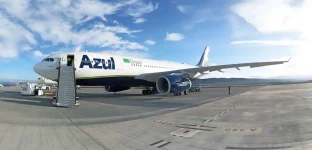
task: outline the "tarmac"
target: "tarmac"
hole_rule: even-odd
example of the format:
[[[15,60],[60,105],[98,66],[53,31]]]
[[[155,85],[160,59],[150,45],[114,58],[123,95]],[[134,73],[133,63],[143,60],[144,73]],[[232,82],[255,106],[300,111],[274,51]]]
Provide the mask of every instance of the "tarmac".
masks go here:
[[[45,150],[50,149],[85,149],[113,149],[140,149],[144,150],[149,149],[157,150],[162,149],[239,149],[312,149],[312,83],[300,84],[232,87],[230,96],[227,88],[203,88],[201,93],[194,92],[184,96],[141,95],[141,90],[133,89],[114,94],[105,92],[103,88],[83,88],[77,91],[80,98],[80,106],[73,108],[54,107],[51,103],[52,96],[21,96],[18,88],[0,88],[0,149],[23,149],[34,150],[41,149]]]

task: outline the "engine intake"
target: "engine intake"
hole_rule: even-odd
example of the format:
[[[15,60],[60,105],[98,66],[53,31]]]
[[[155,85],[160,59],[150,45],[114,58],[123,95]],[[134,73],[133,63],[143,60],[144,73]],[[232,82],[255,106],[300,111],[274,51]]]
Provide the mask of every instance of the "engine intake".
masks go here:
[[[157,81],[156,80],[156,85],[157,91],[161,94],[170,94],[168,93],[176,94],[180,93],[191,88],[191,82],[187,77],[180,75],[165,75],[167,76],[163,76],[159,77]]]
[[[126,90],[130,89],[130,87],[124,86],[105,86],[105,91],[108,92],[117,92]]]

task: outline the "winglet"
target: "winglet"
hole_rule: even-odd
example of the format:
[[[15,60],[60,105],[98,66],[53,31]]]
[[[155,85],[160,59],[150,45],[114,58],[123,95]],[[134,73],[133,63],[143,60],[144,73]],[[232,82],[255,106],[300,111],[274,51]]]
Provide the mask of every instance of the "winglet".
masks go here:
[[[292,57],[291,56],[287,62],[289,62],[290,61]]]

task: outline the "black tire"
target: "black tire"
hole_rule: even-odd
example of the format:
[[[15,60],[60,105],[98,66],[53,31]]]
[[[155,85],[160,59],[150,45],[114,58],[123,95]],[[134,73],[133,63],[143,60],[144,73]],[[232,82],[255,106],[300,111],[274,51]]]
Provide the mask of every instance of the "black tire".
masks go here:
[[[147,90],[142,90],[142,94],[145,95],[147,94]]]
[[[184,93],[184,95],[188,95],[188,90],[185,90]]]
[[[147,94],[150,95],[152,94],[152,91],[151,90],[147,90]]]

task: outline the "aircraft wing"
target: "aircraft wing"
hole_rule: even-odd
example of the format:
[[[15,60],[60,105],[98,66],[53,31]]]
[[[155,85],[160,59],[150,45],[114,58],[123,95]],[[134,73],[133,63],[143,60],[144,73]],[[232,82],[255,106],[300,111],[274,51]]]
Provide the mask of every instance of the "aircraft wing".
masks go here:
[[[223,72],[220,70],[224,69],[235,68],[239,70],[239,67],[248,67],[253,68],[267,66],[281,64],[288,62],[289,62],[290,59],[286,61],[279,61],[261,62],[244,63],[236,64],[218,65],[214,66],[198,67],[181,69],[177,70],[173,70],[161,72],[149,73],[141,74],[135,77],[137,79],[141,79],[153,82],[156,82],[159,77],[164,75],[168,75],[174,73],[183,74],[187,74],[191,76],[192,76],[198,73],[201,73],[209,71],[209,72],[218,71]]]

